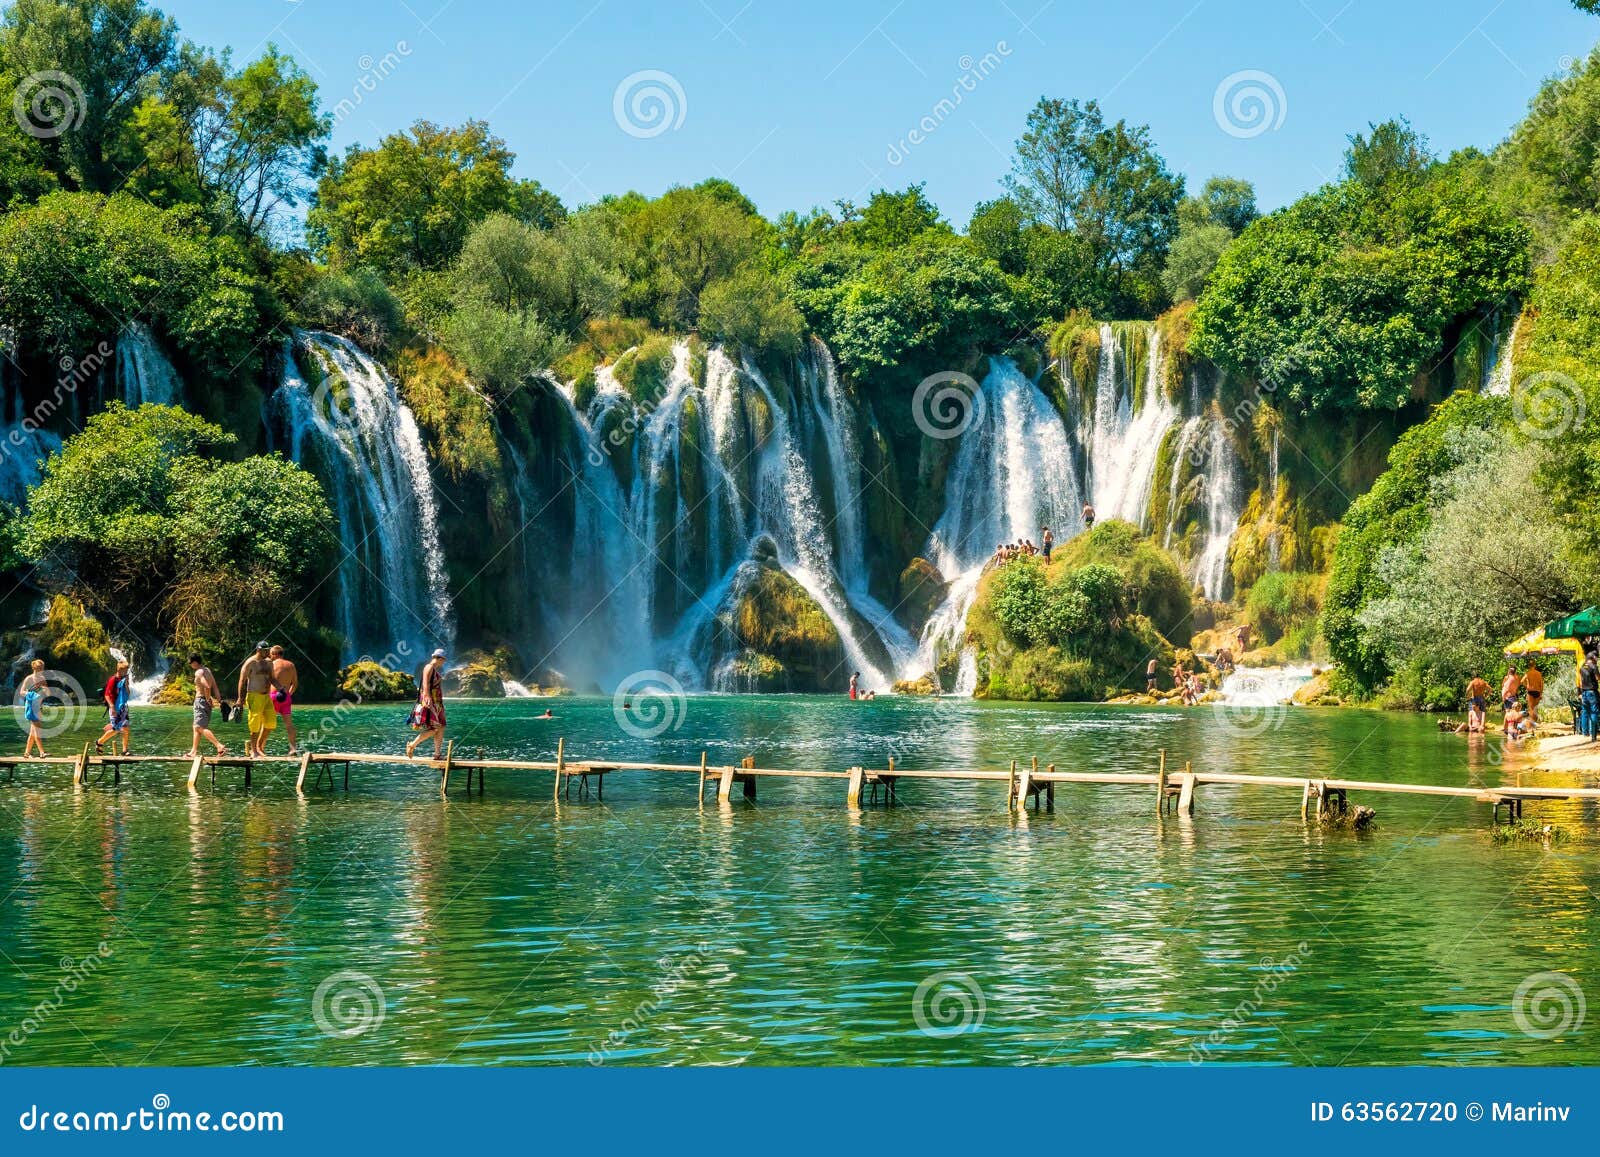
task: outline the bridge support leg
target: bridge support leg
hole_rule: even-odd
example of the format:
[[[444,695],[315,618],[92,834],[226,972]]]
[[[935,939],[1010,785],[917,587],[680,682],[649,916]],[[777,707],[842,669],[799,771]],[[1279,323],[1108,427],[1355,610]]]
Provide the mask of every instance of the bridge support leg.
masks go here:
[[[1190,769],[1190,765],[1186,763],[1184,772],[1181,779],[1181,788],[1178,803],[1178,809],[1180,814],[1192,816],[1194,812],[1195,778]]]
[[[735,770],[731,764],[721,770],[718,786],[718,803],[724,803],[730,802]]]
[[[187,782],[188,789],[192,791],[195,790],[197,782],[203,768],[204,762],[203,756],[197,754],[191,764]]]
[[[308,750],[302,754],[301,761],[296,781],[296,792],[303,791],[303,784],[312,761],[312,753]]]
[[[847,807],[853,810],[858,810],[860,806],[860,797],[864,771],[861,766],[855,766],[849,769],[849,777],[847,783]]]

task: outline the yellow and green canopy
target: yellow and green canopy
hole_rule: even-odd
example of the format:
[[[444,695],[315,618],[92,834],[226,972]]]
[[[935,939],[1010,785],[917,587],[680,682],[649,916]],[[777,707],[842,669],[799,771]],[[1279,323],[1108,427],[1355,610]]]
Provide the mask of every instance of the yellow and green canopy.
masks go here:
[[[1549,624],[1544,628],[1545,637],[1552,639],[1569,639],[1600,635],[1600,607],[1592,606]]]

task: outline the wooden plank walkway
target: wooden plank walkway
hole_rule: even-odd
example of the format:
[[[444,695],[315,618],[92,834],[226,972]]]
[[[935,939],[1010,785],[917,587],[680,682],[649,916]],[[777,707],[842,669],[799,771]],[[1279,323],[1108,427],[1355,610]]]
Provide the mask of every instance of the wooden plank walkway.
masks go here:
[[[737,784],[745,798],[755,800],[760,779],[845,780],[847,807],[859,808],[864,788],[874,803],[882,789],[888,802],[896,801],[902,781],[1006,783],[1008,808],[1054,804],[1056,784],[1153,787],[1158,811],[1192,816],[1199,788],[1215,786],[1275,788],[1301,792],[1301,817],[1346,811],[1351,793],[1463,799],[1492,805],[1497,822],[1503,808],[1508,820],[1520,819],[1525,803],[1535,801],[1590,801],[1600,804],[1600,787],[1513,784],[1481,787],[1196,771],[1187,762],[1181,771],[1168,771],[1165,750],[1155,773],[1062,771],[1052,763],[1041,768],[1036,759],[997,769],[899,769],[892,757],[884,769],[858,767],[836,770],[759,767],[750,757],[738,765],[710,766],[704,753],[698,764],[568,759],[563,738],[553,761],[455,757],[453,742],[438,759],[372,752],[306,752],[292,756],[96,754],[87,746],[75,756],[36,758],[0,756],[10,784],[19,768],[71,768],[73,785],[86,786],[104,782],[107,774],[119,785],[124,771],[148,765],[188,765],[191,790],[206,771],[215,786],[218,770],[241,770],[244,787],[251,786],[256,765],[296,767],[295,790],[304,791],[308,775],[315,769],[312,790],[336,786],[336,770],[348,790],[351,767],[406,766],[439,775],[441,795],[449,794],[453,774],[466,773],[466,792],[484,792],[486,772],[551,773],[555,799],[603,795],[606,777],[625,772],[697,775],[701,800],[708,785],[715,786],[718,802],[728,803]]]

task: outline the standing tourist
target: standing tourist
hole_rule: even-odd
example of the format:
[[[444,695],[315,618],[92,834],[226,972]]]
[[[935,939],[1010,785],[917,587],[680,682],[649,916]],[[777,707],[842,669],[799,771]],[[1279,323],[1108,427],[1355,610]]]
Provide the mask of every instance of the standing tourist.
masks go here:
[[[1082,515],[1086,530],[1092,530],[1096,516],[1093,506],[1089,503],[1085,503],[1082,510]]]
[[[1486,723],[1487,697],[1490,690],[1488,683],[1482,678],[1480,673],[1475,673],[1465,689],[1468,706],[1468,732],[1485,731]]]
[[[848,688],[848,696],[851,701],[858,699],[860,672],[854,672],[850,678]]]
[[[121,754],[128,755],[130,734],[129,699],[131,688],[130,663],[126,660],[120,660],[116,666],[115,673],[108,679],[103,690],[103,700],[106,704],[108,715],[107,722],[101,736],[95,742],[96,751],[103,753],[105,741],[120,732],[121,738]]]
[[[226,754],[227,748],[219,741],[210,728],[213,709],[220,703],[220,688],[211,670],[198,654],[190,654],[188,661],[192,671],[195,691],[193,706],[191,747],[186,754],[192,758],[199,756],[199,746],[202,738],[212,744],[217,755]]]
[[[1501,686],[1502,712],[1509,712],[1515,709],[1518,696],[1521,690],[1521,683],[1515,668],[1509,665]]]
[[[36,748],[38,757],[43,758],[47,757],[42,740],[42,706],[47,683],[44,672],[45,666],[43,660],[33,659],[30,674],[23,680],[19,692],[24,709],[24,717],[28,725],[28,733],[25,748],[25,758],[30,757]]]
[[[446,652],[441,648],[435,650],[422,672],[418,703],[413,720],[413,727],[418,733],[406,747],[407,757],[413,757],[418,744],[432,738],[434,759],[440,758],[443,735],[446,725],[446,719],[442,689],[442,677]]]
[[[293,698],[298,686],[298,677],[296,665],[284,656],[284,649],[276,644],[270,649],[275,687],[271,693],[275,711],[283,720],[288,742],[288,754],[297,755],[297,739],[295,726],[292,717]]]
[[[1145,676],[1146,680],[1146,693],[1153,696],[1157,690],[1158,680],[1158,660],[1152,656],[1147,663]]]
[[[1580,701],[1580,732],[1594,742],[1600,732],[1600,668],[1597,663],[1594,651],[1588,652],[1579,671]]]
[[[272,661],[269,656],[269,644],[265,641],[259,641],[253,654],[241,666],[237,694],[244,704],[249,732],[248,755],[264,758],[266,735],[276,727],[275,714],[270,692],[274,685]]]
[[[1051,530],[1046,526],[1041,529],[1041,551],[1046,564],[1050,561],[1053,548],[1054,540]]]
[[[1537,725],[1539,718],[1538,713],[1544,690],[1543,674],[1530,658],[1526,664],[1523,680],[1523,687],[1527,695],[1528,720],[1530,724]]]

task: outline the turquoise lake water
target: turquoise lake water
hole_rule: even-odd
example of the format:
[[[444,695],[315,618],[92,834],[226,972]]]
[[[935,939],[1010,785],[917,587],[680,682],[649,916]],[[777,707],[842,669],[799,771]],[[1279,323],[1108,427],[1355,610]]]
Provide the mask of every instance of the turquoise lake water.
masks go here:
[[[1002,784],[905,783],[897,806],[847,810],[841,781],[761,782],[758,801],[696,807],[694,777],[623,772],[600,801],[553,803],[547,773],[490,772],[483,796],[439,798],[437,775],[419,767],[356,768],[346,791],[295,792],[290,765],[261,770],[247,792],[236,770],[190,794],[176,764],[73,790],[67,768],[22,767],[0,794],[0,1060],[7,1064],[1076,1064],[1112,1062],[1314,1064],[1600,1064],[1600,1044],[1583,993],[1596,982],[1600,840],[1593,806],[1538,803],[1528,814],[1563,825],[1573,838],[1551,847],[1491,843],[1488,807],[1467,801],[1377,796],[1378,827],[1364,834],[1302,827],[1296,790],[1204,787],[1192,821],[1158,817],[1150,788],[1061,786],[1053,812],[1007,813]],[[709,696],[674,705],[676,728],[646,739],[623,730],[609,698],[451,703],[457,754],[548,759],[564,735],[570,757],[731,761],[754,754],[764,767],[998,766],[1032,757],[1072,770],[1152,771],[1161,748],[1201,769],[1459,784],[1501,783],[1499,741],[1441,735],[1427,718],[1351,710],[1256,711],[1008,705],[943,700]],[[398,750],[407,738],[403,705],[297,713],[322,750]],[[134,708],[136,752],[187,747],[186,709]],[[88,720],[51,746],[65,754],[99,730]]]

